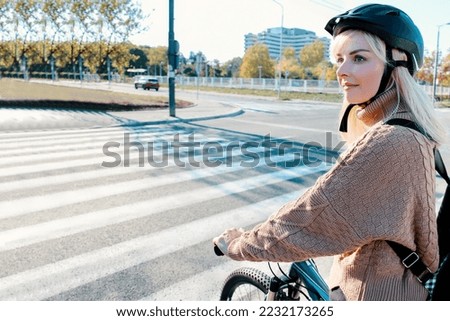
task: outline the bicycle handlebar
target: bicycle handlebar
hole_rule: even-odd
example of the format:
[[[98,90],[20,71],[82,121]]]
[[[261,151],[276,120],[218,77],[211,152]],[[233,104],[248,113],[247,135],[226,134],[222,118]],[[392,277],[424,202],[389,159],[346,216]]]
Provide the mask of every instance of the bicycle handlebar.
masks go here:
[[[214,245],[214,251],[217,256],[224,256],[224,253],[219,249],[217,245]]]

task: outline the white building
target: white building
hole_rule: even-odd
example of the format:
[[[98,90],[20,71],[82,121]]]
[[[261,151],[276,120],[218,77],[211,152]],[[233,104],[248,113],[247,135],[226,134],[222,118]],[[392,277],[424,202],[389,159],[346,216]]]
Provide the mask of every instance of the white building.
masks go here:
[[[245,35],[245,52],[249,48],[257,43],[264,43],[268,48],[270,57],[275,60],[279,58],[280,52],[280,38],[282,41],[282,50],[289,47],[294,48],[297,57],[304,46],[312,43],[317,40],[321,40],[324,44],[325,51],[324,56],[325,60],[329,60],[329,53],[330,39],[325,37],[321,38],[317,37],[314,32],[298,28],[284,28],[278,27],[276,28],[271,28],[257,34],[249,33]]]

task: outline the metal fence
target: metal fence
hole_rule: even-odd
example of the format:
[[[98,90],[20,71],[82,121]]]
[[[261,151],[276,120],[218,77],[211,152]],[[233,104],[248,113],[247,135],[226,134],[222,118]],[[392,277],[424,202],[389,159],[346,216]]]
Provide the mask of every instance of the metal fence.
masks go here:
[[[211,87],[234,88],[256,89],[273,90],[278,90],[278,88],[284,91],[316,93],[341,93],[342,91],[337,81],[311,80],[287,79],[281,79],[281,82],[277,79],[255,78],[251,79],[239,78],[224,78],[202,77],[177,77],[176,81],[179,85]],[[438,86],[436,88],[436,97],[450,98],[450,87]],[[432,85],[423,84],[421,85],[430,96],[432,96],[433,89]],[[160,82],[165,83],[167,82],[166,77],[155,77],[160,79]]]
[[[337,81],[311,80],[289,79],[281,79],[259,78],[227,78],[219,77],[221,78],[207,77],[177,77],[176,80],[179,85],[193,86],[212,87],[248,89],[273,90],[277,90],[303,92],[308,92],[337,93],[341,91]],[[165,79],[161,79],[161,81],[165,81]]]
[[[176,84],[180,86],[207,87],[227,88],[271,90],[275,91],[279,90],[292,92],[323,93],[341,93],[342,91],[337,81],[312,80],[290,79],[281,78],[281,80],[272,78],[237,78],[215,77],[194,77],[176,76]],[[41,72],[39,75],[30,75],[33,77],[56,80],[65,78],[80,81],[79,74],[62,73],[52,79],[50,73]],[[86,82],[92,82],[109,81],[106,74],[97,74],[83,73],[81,81]],[[113,74],[109,80],[116,83],[133,83],[135,77],[128,77],[117,74]],[[450,98],[450,87],[436,86],[436,97]],[[17,72],[11,73],[3,73],[3,77],[9,77],[27,79],[30,77],[24,77],[23,73]],[[161,84],[168,84],[168,76],[152,76],[158,79]],[[432,97],[433,85],[423,85],[423,89]]]

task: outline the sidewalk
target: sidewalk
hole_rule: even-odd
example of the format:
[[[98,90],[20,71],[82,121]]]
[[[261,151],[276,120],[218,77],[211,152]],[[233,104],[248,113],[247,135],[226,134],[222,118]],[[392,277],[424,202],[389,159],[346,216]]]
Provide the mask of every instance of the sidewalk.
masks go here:
[[[119,119],[122,125],[154,125],[166,123],[186,122],[190,122],[202,120],[207,120],[220,118],[237,116],[243,113],[242,109],[229,104],[210,101],[200,101],[190,107],[180,108],[175,108],[175,117],[170,116],[170,112],[169,109],[131,111],[108,112],[108,114]]]
[[[171,117],[169,109],[153,109],[134,111],[108,112],[108,114],[118,117],[129,120],[129,123],[141,124],[155,124],[179,122],[185,122],[228,117],[233,117],[243,113],[242,109],[236,107],[231,105],[214,101],[198,100],[188,95],[176,92],[176,99],[180,99],[192,102],[194,106],[175,109],[175,117]],[[130,93],[131,84],[117,83],[100,82],[98,83],[87,83],[82,85],[83,88],[87,88],[101,90]],[[66,81],[55,82],[54,85],[80,87],[80,82]],[[133,92],[133,94],[149,94],[149,92],[138,90]],[[155,95],[168,95],[168,93],[161,93],[161,91]]]
[[[99,127],[124,126],[155,125],[167,123],[188,122],[238,116],[243,113],[242,109],[233,106],[228,104],[204,101],[200,101],[191,107],[179,108],[175,110],[175,117],[171,117],[168,108],[160,109],[129,111],[109,111],[105,112],[99,111],[88,111],[64,109],[26,108],[0,108],[0,131],[6,132],[15,131],[45,130],[56,129],[74,129]]]

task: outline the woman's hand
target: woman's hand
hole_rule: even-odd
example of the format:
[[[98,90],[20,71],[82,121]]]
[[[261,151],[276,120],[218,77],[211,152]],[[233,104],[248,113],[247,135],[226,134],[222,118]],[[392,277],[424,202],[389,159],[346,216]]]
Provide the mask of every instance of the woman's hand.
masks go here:
[[[244,231],[242,228],[236,229],[238,228],[231,228],[222,233],[221,235],[213,239],[213,243],[217,246],[224,255],[228,255],[228,247],[231,242],[232,241],[237,238],[241,236]]]

